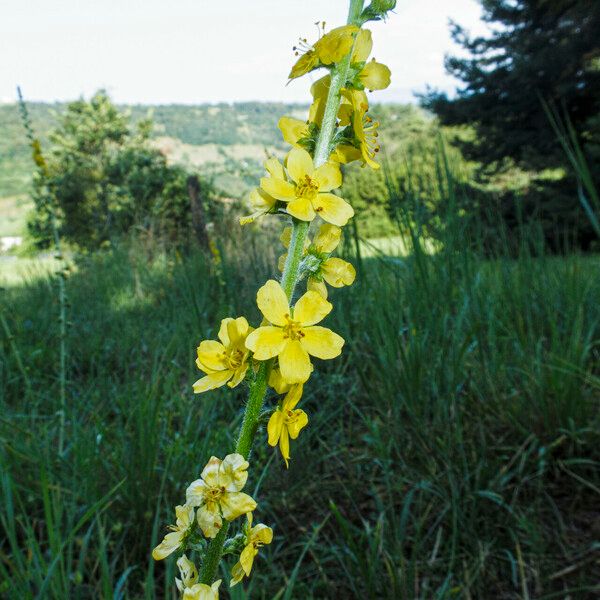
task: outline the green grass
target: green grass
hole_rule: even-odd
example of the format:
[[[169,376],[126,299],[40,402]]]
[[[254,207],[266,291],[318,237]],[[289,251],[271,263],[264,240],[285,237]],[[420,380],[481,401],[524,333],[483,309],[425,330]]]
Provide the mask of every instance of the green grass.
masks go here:
[[[0,237],[7,236],[23,236],[26,232],[27,213],[32,210],[33,204],[31,200],[24,196],[11,196],[9,197],[0,198]]]
[[[234,588],[231,598],[474,598],[591,598],[598,593],[599,420],[600,260],[596,257],[570,256],[485,260],[457,246],[430,255],[419,251],[399,260],[378,253],[353,259],[359,269],[356,285],[332,293],[335,310],[326,322],[348,341],[341,359],[320,362],[302,400],[311,422],[293,447],[289,471],[259,432],[248,488],[259,498],[257,520],[274,525],[275,541],[263,550],[245,590]],[[226,292],[219,285],[210,259],[200,253],[181,258],[154,251],[150,259],[135,246],[81,260],[66,284],[69,301],[67,442],[65,456],[58,456],[58,332],[56,288],[49,277],[35,277],[1,292],[0,305],[5,328],[0,339],[0,527],[0,596],[11,598],[175,598],[173,560],[153,565],[149,551],[164,534],[172,509],[210,456],[230,452],[242,412],[245,389],[193,396],[190,386],[197,377],[193,351],[199,340],[214,336],[221,317],[243,314],[259,322],[253,296],[280,253],[251,232],[223,247]]]

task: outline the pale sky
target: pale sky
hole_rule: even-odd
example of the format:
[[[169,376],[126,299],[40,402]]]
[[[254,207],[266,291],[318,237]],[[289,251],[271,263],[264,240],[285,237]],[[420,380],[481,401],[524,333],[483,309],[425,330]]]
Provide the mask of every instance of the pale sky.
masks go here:
[[[319,72],[286,85],[287,75],[294,60],[292,49],[299,35],[315,42],[318,34],[313,22],[325,20],[329,28],[345,23],[348,0],[139,0],[0,0],[0,102],[14,102],[16,85],[20,84],[27,100],[70,100],[105,87],[117,103],[180,103],[229,102],[251,100],[273,100],[287,102],[307,102],[310,79],[322,76]],[[457,84],[443,72],[444,53],[454,50],[448,31],[448,19],[452,18],[476,33],[484,32],[479,4],[474,0],[398,0],[396,9],[387,23],[370,23],[374,40],[374,56],[392,69],[392,83],[389,89],[376,94],[375,100],[411,102],[415,91],[424,91],[426,84],[452,92]]]

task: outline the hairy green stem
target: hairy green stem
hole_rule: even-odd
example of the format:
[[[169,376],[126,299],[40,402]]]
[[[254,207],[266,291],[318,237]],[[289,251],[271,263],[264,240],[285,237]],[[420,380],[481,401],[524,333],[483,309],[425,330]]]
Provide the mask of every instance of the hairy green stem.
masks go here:
[[[340,92],[347,78],[351,55],[349,53],[333,70],[322,122],[314,153],[314,163],[317,168],[329,160],[331,144],[335,129],[340,100]],[[269,374],[273,361],[266,361],[261,364],[251,388],[236,446],[236,452],[242,454],[247,460],[252,447],[266,393]],[[299,279],[300,269],[304,246],[310,223],[294,219],[289,248],[281,280],[281,284],[290,302]],[[208,547],[200,573],[200,582],[210,585],[216,577],[229,525],[226,522]],[[348,24],[357,24],[365,0],[350,0]]]

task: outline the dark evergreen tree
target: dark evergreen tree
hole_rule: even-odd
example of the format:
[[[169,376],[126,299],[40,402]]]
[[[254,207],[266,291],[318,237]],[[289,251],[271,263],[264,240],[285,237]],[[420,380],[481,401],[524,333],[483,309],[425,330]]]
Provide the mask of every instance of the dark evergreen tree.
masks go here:
[[[566,159],[553,133],[543,107],[542,100],[565,111],[583,143],[594,172],[599,173],[598,120],[600,109],[600,2],[596,0],[481,0],[484,21],[490,25],[490,34],[485,37],[471,37],[466,29],[455,23],[451,24],[452,37],[467,53],[467,57],[446,57],[446,70],[464,83],[455,98],[430,90],[422,99],[424,105],[435,112],[445,125],[474,124],[477,135],[462,146],[467,157],[481,162],[480,183],[485,182],[491,174],[515,166],[535,173],[550,168],[563,167],[569,172]],[[585,245],[589,233],[585,216],[580,214],[574,178],[567,176],[560,178],[535,178],[520,194],[525,201],[525,212],[540,215],[550,228],[562,225],[564,229],[576,230],[579,241]],[[512,212],[506,204],[514,203],[514,194],[509,194],[502,210]],[[555,230],[559,237],[566,233]]]

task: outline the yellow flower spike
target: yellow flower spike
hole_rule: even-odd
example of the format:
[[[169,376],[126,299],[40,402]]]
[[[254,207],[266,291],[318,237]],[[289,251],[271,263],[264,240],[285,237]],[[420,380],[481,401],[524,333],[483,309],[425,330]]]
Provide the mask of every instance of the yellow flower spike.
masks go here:
[[[266,360],[278,356],[280,369],[282,378],[289,383],[303,383],[309,378],[312,368],[310,355],[322,359],[331,359],[340,355],[344,342],[343,338],[325,327],[316,326],[332,309],[332,305],[315,292],[308,291],[296,302],[293,312],[290,308],[285,292],[277,281],[270,280],[257,292],[257,304],[264,317],[273,325],[256,328],[246,339],[246,347],[253,352],[255,360]]]
[[[194,563],[188,559],[184,553],[177,561],[177,565],[179,569],[181,579],[177,578],[175,580],[177,589],[181,592],[197,583],[198,577],[198,572]]]
[[[307,45],[306,40],[302,40],[301,46],[293,48],[297,51],[306,51],[297,61],[293,66],[289,75],[289,79],[295,79],[321,66],[326,66],[340,61],[348,54],[354,42],[354,34],[358,31],[358,27],[354,25],[346,25],[334,29],[324,35],[312,46]]]
[[[214,582],[211,586],[204,584],[196,584],[189,588],[184,589],[183,593],[182,600],[219,600],[219,589],[222,579]]]
[[[205,536],[214,539],[222,525],[222,517],[229,521],[255,509],[257,504],[249,495],[241,492],[247,480],[248,475],[247,471],[249,464],[240,454],[229,454],[222,461],[213,455],[202,472],[201,478],[191,483],[186,491],[186,504],[193,507],[198,507],[196,516],[197,521]]]
[[[282,201],[287,203],[287,212],[298,219],[305,221],[312,221],[318,215],[325,221],[342,227],[354,214],[354,210],[346,201],[330,192],[340,186],[342,182],[342,176],[338,165],[330,161],[315,169],[312,158],[306,150],[299,148],[294,148],[288,153],[286,165],[291,182],[275,176],[268,177],[261,179],[261,188],[268,194]]]
[[[207,375],[193,384],[194,393],[202,393],[227,384],[231,388],[236,387],[245,377],[248,367],[248,352],[245,346],[245,339],[252,329],[244,317],[222,319],[218,337],[220,341],[208,340],[201,342],[197,349],[196,366]]]
[[[258,524],[252,528],[252,513],[247,513],[247,518],[245,546],[240,555],[240,559],[234,566],[231,571],[232,578],[230,582],[230,587],[232,587],[240,582],[245,577],[250,575],[254,560],[258,553],[260,547],[271,543],[273,538],[273,532],[271,528],[263,524]]]
[[[176,524],[167,527],[173,531],[165,536],[163,540],[152,552],[152,557],[156,560],[162,560],[171,554],[179,548],[190,529],[193,523],[194,515],[194,508],[187,505],[175,507],[176,517]]]
[[[289,467],[290,452],[289,449],[289,439],[296,439],[301,431],[308,423],[308,416],[303,410],[295,408],[302,396],[303,388],[303,384],[297,384],[292,386],[283,400],[282,405],[273,412],[269,420],[267,428],[268,434],[268,444],[274,447],[279,444],[280,451],[287,467]]]

